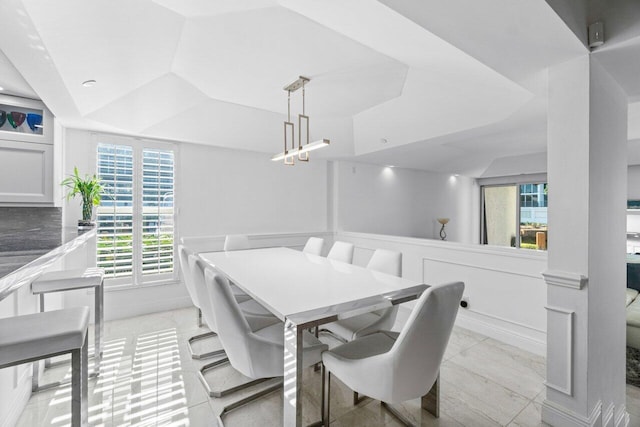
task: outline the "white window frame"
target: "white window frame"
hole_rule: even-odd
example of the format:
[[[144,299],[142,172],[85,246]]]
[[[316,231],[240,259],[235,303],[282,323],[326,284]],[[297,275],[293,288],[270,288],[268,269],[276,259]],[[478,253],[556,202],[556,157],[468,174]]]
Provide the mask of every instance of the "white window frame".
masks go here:
[[[486,178],[476,179],[480,190],[480,228],[479,232],[481,245],[488,245],[483,241],[485,240],[484,231],[484,187],[512,186],[517,186],[516,197],[516,227],[515,231],[516,241],[516,245],[515,249],[521,249],[520,234],[521,213],[520,198],[520,193],[519,189],[521,185],[528,184],[548,183],[547,178],[547,174],[524,174],[513,176]],[[525,250],[530,251],[530,249]]]
[[[101,133],[92,133],[92,148],[91,163],[94,167],[97,175],[98,143],[132,146],[133,152],[134,174],[133,188],[134,198],[132,217],[134,248],[132,261],[134,268],[131,277],[105,277],[105,290],[121,290],[179,283],[179,266],[177,248],[179,239],[178,216],[179,209],[178,205],[180,197],[178,189],[179,185],[179,158],[180,150],[177,144],[166,141],[143,138],[137,138]],[[142,275],[142,249],[134,242],[142,242],[142,204],[138,199],[142,193],[143,149],[152,149],[173,151],[174,159],[174,192],[173,205],[174,209],[173,222],[173,241],[174,265],[172,273],[146,276]]]

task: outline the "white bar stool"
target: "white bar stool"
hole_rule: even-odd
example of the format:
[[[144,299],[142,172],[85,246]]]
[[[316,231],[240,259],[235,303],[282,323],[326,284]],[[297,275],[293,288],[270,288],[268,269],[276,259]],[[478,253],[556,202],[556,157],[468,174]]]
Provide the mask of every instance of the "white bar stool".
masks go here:
[[[40,313],[45,312],[45,294],[50,293],[90,288],[94,288],[95,292],[94,349],[94,369],[90,376],[94,377],[98,375],[102,358],[103,350],[103,345],[102,341],[104,317],[103,310],[104,288],[103,290],[104,273],[104,269],[92,267],[85,270],[71,270],[57,271],[43,274],[31,284],[31,289],[33,294],[40,296]],[[59,386],[69,381],[60,381],[42,385],[39,384],[39,362],[35,362],[33,366],[32,391],[35,392]],[[47,357],[45,361],[45,368],[52,365]]]
[[[75,427],[88,426],[88,339],[89,307],[79,307],[68,309],[11,317],[0,319],[0,369],[31,362],[38,363],[40,359],[71,353],[72,372],[71,425]]]

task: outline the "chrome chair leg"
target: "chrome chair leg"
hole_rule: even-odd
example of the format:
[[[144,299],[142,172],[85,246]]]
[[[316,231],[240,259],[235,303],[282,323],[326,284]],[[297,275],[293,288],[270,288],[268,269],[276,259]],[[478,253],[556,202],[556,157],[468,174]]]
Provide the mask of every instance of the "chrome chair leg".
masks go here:
[[[192,347],[192,343],[206,339],[212,337],[216,337],[217,333],[211,331],[188,338],[187,346],[192,359],[199,360],[210,358],[216,356],[224,355],[225,353],[224,349],[217,350],[209,352],[199,354],[195,353]]]
[[[339,341],[344,344],[348,343],[348,341],[329,330],[327,329],[321,329],[320,328],[319,333],[325,333],[329,335]]]
[[[227,389],[219,390],[213,390],[204,375],[208,371],[216,369],[224,365],[229,364],[229,359],[227,357],[205,365],[198,371],[198,376],[210,397],[219,398],[237,391],[242,390],[271,379],[273,378],[264,378],[252,380],[231,387]]]
[[[276,391],[280,390],[283,386],[283,380],[280,380],[275,384],[269,387],[259,391],[251,395],[230,404],[224,407],[219,414],[217,418],[217,425],[220,427],[224,427],[224,423],[223,419],[226,415],[232,411],[250,403],[263,397]],[[268,380],[269,379],[264,379],[261,381]]]
[[[355,406],[367,399],[367,396],[360,396],[358,392],[354,391],[353,394],[353,405]]]
[[[202,319],[202,312],[200,308],[197,308],[197,326],[200,327],[204,326]]]
[[[330,405],[331,373],[327,371],[323,364],[322,369],[322,377],[323,383],[322,392],[323,396],[321,401],[322,407],[322,419],[324,427],[329,427],[330,419]],[[326,380],[324,379],[326,374]]]

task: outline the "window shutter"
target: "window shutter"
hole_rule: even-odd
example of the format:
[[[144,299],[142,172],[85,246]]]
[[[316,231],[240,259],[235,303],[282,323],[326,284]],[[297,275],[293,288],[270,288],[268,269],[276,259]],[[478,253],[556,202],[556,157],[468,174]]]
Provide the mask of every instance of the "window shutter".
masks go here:
[[[103,188],[101,205],[97,207],[97,225],[98,229],[97,250],[97,266],[104,268],[107,277],[122,277],[131,276],[133,272],[133,251],[134,247],[133,234],[133,178],[134,174],[133,155],[133,150],[131,146],[118,145],[98,144],[98,177]]]

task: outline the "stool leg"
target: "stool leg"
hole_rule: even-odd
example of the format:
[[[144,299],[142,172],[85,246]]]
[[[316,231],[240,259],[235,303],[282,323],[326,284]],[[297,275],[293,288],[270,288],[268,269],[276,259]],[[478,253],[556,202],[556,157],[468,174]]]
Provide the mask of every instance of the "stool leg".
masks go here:
[[[72,427],[83,427],[87,425],[88,421],[88,383],[87,379],[88,375],[88,336],[85,336],[83,346],[79,349],[72,350],[72,400],[71,404],[72,408]]]
[[[41,313],[45,311],[45,294],[40,292],[39,297],[39,310]],[[51,359],[49,358],[45,358],[44,361],[44,368],[46,369],[50,367],[51,367]],[[37,391],[38,384],[36,378],[36,382],[35,385],[36,389],[33,391]],[[37,362],[35,362],[39,370],[40,361]]]
[[[104,293],[103,282],[95,290],[95,309],[94,332],[94,375],[98,376],[103,354],[102,339],[103,333],[104,313],[103,309]]]
[[[32,392],[37,392],[39,388],[39,372],[40,360],[39,360],[32,362]]]

